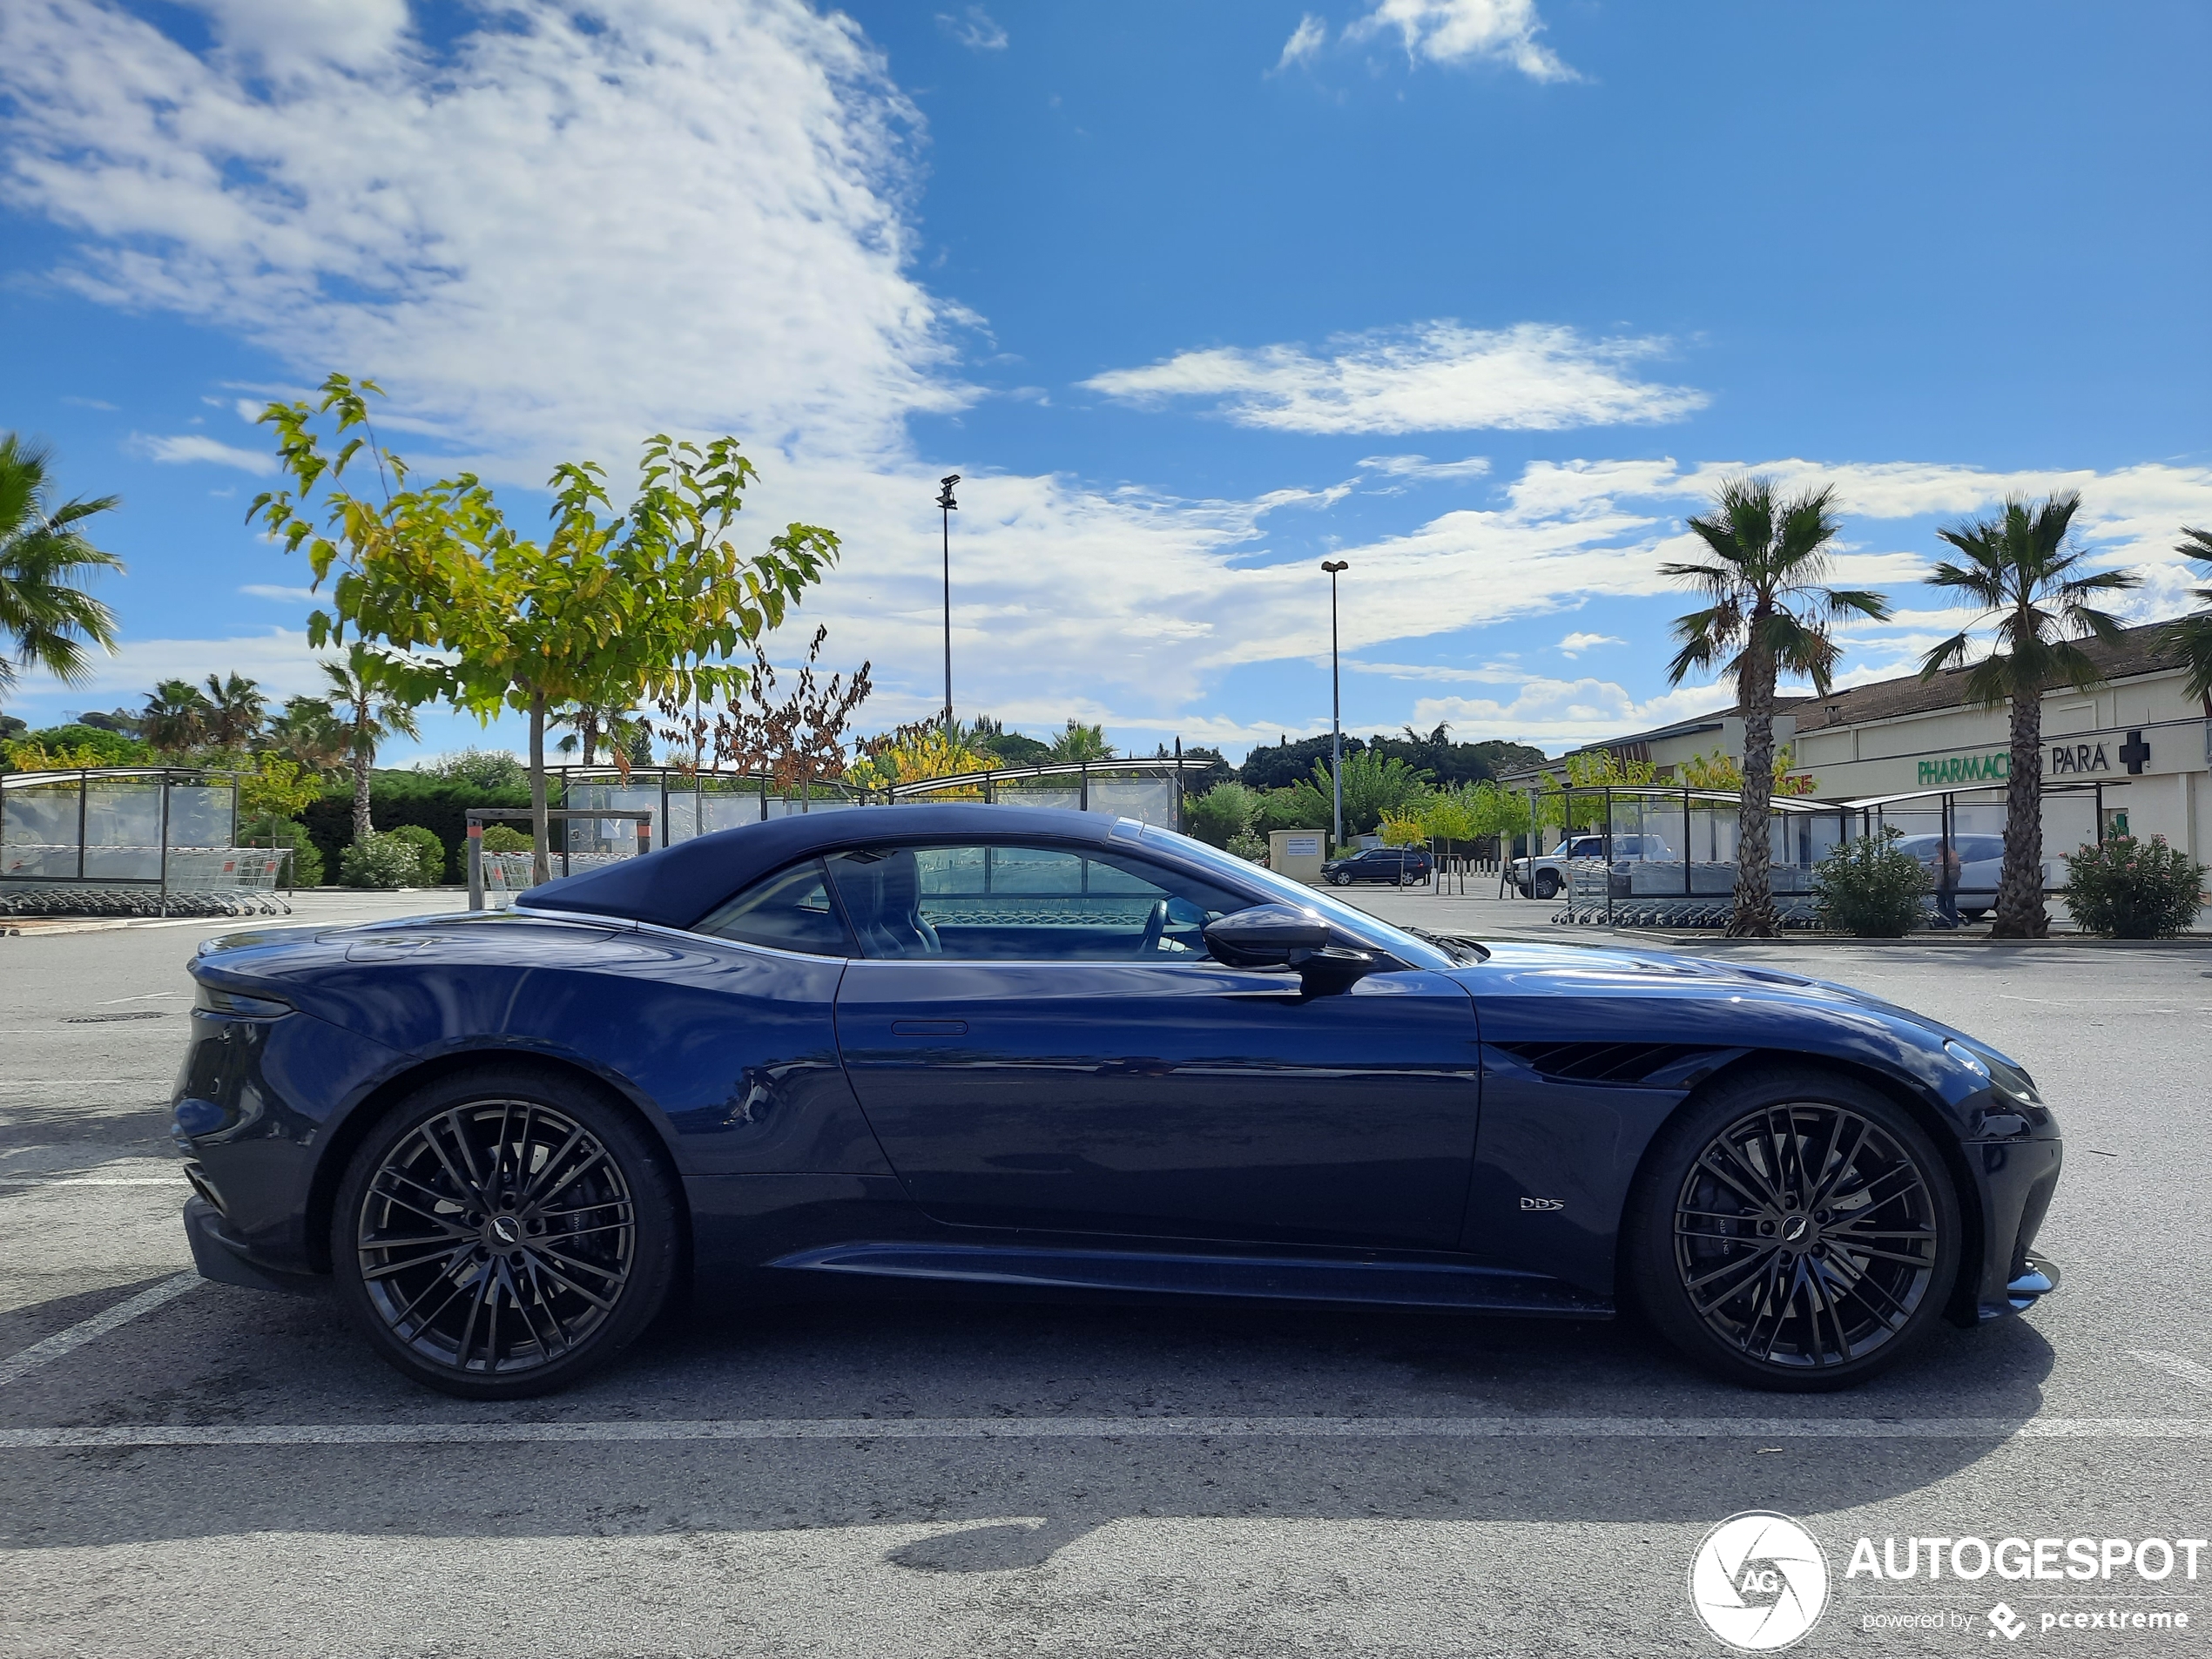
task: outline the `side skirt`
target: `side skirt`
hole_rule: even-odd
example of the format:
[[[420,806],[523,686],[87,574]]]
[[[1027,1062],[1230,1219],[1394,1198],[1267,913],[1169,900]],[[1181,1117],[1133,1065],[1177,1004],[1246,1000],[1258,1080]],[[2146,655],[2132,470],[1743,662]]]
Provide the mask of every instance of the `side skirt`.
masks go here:
[[[1049,1290],[1221,1298],[1602,1319],[1613,1317],[1614,1303],[1548,1276],[1474,1264],[1272,1256],[1151,1252],[914,1242],[855,1242],[797,1251],[766,1264],[778,1270]]]

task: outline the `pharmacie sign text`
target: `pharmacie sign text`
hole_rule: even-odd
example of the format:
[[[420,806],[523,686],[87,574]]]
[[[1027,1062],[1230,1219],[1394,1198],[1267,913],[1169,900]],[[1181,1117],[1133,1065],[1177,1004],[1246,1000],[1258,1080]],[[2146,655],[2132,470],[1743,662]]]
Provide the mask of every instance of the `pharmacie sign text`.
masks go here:
[[[1954,755],[1918,762],[1918,782],[1924,786],[2003,780],[2009,776],[2009,752],[2002,750],[1986,753]]]

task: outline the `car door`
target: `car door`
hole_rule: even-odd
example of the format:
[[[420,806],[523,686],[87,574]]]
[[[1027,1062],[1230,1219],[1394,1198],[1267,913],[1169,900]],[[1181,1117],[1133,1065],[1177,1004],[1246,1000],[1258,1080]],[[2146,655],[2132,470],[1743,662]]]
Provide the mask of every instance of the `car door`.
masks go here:
[[[848,1076],[888,1158],[918,1205],[948,1224],[1097,1234],[1412,1248],[1451,1248],[1460,1233],[1476,1126],[1480,1067],[1472,999],[1444,974],[1411,969],[1376,973],[1335,994],[1307,996],[1295,974],[1231,968],[1209,958],[1201,930],[1208,920],[1252,901],[1199,877],[1096,846],[1031,842],[872,847],[830,859],[836,886],[867,955],[849,967],[838,993],[836,1028]]]

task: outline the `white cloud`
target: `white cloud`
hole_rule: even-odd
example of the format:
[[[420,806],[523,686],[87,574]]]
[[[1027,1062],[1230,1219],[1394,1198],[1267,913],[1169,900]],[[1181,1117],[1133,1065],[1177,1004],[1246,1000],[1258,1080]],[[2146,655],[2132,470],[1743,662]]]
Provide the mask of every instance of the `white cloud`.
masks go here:
[[[1440,64],[1457,64],[1480,59],[1503,63],[1539,81],[1565,81],[1580,78],[1536,38],[1543,28],[1533,0],[1376,0],[1372,10],[1347,26],[1346,39],[1365,39],[1390,29],[1396,30],[1410,59],[1424,58]]]
[[[1433,462],[1421,455],[1367,456],[1358,462],[1363,471],[1380,474],[1386,476],[1422,482],[1439,482],[1469,479],[1487,475],[1492,466],[1487,457],[1471,456],[1455,462]]]
[[[1602,645],[1621,645],[1628,643],[1622,637],[1578,631],[1568,633],[1559,641],[1556,648],[1561,653],[1572,658]]]
[[[278,470],[278,460],[273,452],[250,450],[228,445],[213,439],[194,435],[134,435],[131,445],[158,462],[179,463],[206,462],[235,468],[257,475],[271,475]]]
[[[1152,407],[1174,398],[1204,398],[1239,425],[1313,434],[1398,433],[1492,428],[1552,430],[1580,426],[1672,420],[1704,406],[1703,393],[1633,378],[1630,365],[1663,354],[1668,343],[1654,338],[1588,340],[1569,327],[1527,323],[1490,332],[1441,320],[1333,339],[1322,356],[1297,345],[1189,351],[1149,367],[1106,372],[1082,383],[1111,397]]]
[[[64,395],[60,401],[66,405],[107,412],[116,412],[118,406],[98,399],[72,395]]]
[[[1320,17],[1309,13],[1303,16],[1285,45],[1276,68],[1278,73],[1299,62],[1311,60],[1317,56],[1325,43],[1326,27]]]
[[[944,13],[936,14],[935,21],[940,28],[963,46],[978,51],[999,51],[1006,49],[1009,43],[1006,30],[990,17],[981,4],[972,4],[958,17]]]
[[[374,374],[394,388],[397,410],[505,462],[493,474],[541,483],[550,460],[583,450],[617,460],[654,429],[736,429],[753,443],[828,455],[899,453],[908,413],[959,408],[969,395],[948,378],[947,330],[964,317],[908,276],[912,109],[853,24],[792,0],[648,0],[590,17],[550,0],[523,0],[435,57],[407,30],[401,0],[206,0],[219,44],[199,55],[119,7],[86,0],[26,0],[0,8],[0,91],[8,107],[4,197],[80,234],[80,252],[57,275],[96,300],[183,314],[266,347],[311,381],[331,367]]]
[[[88,680],[64,691],[55,682],[34,670],[23,674],[22,696],[10,703],[48,706],[71,698],[144,697],[158,680],[174,678],[199,683],[211,671],[235,671],[258,681],[264,691],[277,698],[319,691],[321,679],[319,655],[309,647],[305,631],[275,628],[260,634],[220,638],[125,638],[116,656],[93,651],[87,654]]]
[[[314,604],[326,602],[329,597],[327,592],[318,594],[315,590],[307,588],[259,583],[242,584],[237,590],[243,595],[272,601]]]

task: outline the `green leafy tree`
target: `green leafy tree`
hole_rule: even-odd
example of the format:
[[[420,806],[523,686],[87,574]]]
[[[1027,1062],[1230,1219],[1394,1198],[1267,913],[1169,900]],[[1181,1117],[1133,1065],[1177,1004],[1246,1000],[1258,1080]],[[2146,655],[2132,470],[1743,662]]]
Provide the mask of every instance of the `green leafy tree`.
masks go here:
[[[83,590],[84,583],[102,570],[123,570],[119,557],[93,546],[84,527],[89,520],[119,505],[118,496],[54,502],[51,473],[52,451],[10,432],[0,435],[0,631],[6,645],[0,652],[0,693],[17,685],[19,668],[37,665],[66,685],[80,683],[87,675],[84,644],[97,644],[112,654],[116,648],[116,622],[111,610]]]
[[[314,772],[283,757],[266,752],[258,756],[255,768],[239,776],[239,803],[241,813],[256,817],[294,817],[323,793],[321,781]]]
[[[484,792],[528,787],[528,770],[513,754],[504,751],[488,751],[469,747],[441,757],[422,769],[440,779],[465,784]]]
[[[268,699],[254,680],[233,671],[226,678],[211,673],[206,677],[207,738],[212,746],[227,751],[246,749],[261,735]]]
[[[1927,583],[1959,592],[1981,608],[1977,623],[1994,623],[1995,646],[1969,670],[1964,689],[1969,701],[1985,708],[2011,707],[2005,843],[1993,937],[2043,937],[2049,930],[2043,895],[2040,798],[2042,776],[2041,717],[2044,691],[2059,685],[2089,690],[2103,680],[2094,660],[2077,642],[2088,637],[2115,644],[2123,625],[2091,601],[2138,586],[2138,577],[2123,571],[2075,575],[2085,555],[2072,542],[2071,525],[2081,502],[2077,492],[2063,492],[2037,504],[2011,500],[1995,518],[1966,523],[1938,532],[1964,559],[1938,563]],[[1962,630],[1925,654],[1922,679],[1965,665],[1973,646],[1970,630]]]
[[[738,554],[730,534],[756,469],[732,437],[700,446],[658,435],[644,444],[637,496],[617,515],[596,462],[564,463],[553,472],[551,532],[543,544],[519,538],[506,524],[490,489],[469,473],[413,489],[401,458],[376,446],[367,400],[381,388],[333,374],[318,404],[271,403],[260,417],[276,428],[280,457],[297,491],[264,493],[251,509],[290,549],[307,550],[317,585],[334,577],[329,607],[309,617],[311,644],[354,636],[388,644],[429,689],[486,722],[509,708],[528,718],[536,880],[550,878],[544,752],[549,714],[564,703],[681,707],[743,685],[745,671],[736,660],[835,560],[839,540],[826,529],[794,523],[752,557]],[[345,471],[365,450],[376,460],[381,502],[341,489]],[[316,421],[332,416],[336,451],[327,455]]]
[[[2212,585],[2193,590],[2195,596],[2208,606],[2168,625],[2162,639],[2166,648],[2181,655],[2189,672],[2184,693],[2202,699],[2208,718],[2212,718]],[[2183,527],[2183,542],[2176,548],[2202,575],[2212,578],[2212,531]]]
[[[1721,484],[1711,511],[1687,521],[1712,557],[1709,562],[1665,564],[1662,573],[1702,590],[1710,604],[1676,619],[1673,629],[1683,646],[1669,665],[1669,683],[1678,685],[1692,671],[1720,671],[1733,680],[1745,730],[1737,874],[1730,935],[1770,937],[1778,930],[1771,895],[1770,801],[1773,789],[1773,725],[1777,677],[1784,673],[1810,680],[1819,695],[1827,695],[1840,650],[1829,632],[1831,622],[1853,616],[1878,619],[1890,614],[1881,594],[1824,585],[1831,561],[1826,547],[1840,529],[1831,487],[1779,500],[1769,479],[1739,475]]]
[[[188,755],[205,747],[210,741],[212,709],[199,689],[180,678],[159,681],[138,718],[143,738],[158,751],[173,755]]]
[[[353,781],[353,835],[358,842],[374,833],[371,809],[371,774],[378,748],[394,734],[418,739],[420,733],[414,710],[421,699],[422,675],[356,639],[351,644],[343,662],[326,661],[322,665],[343,730]]]

